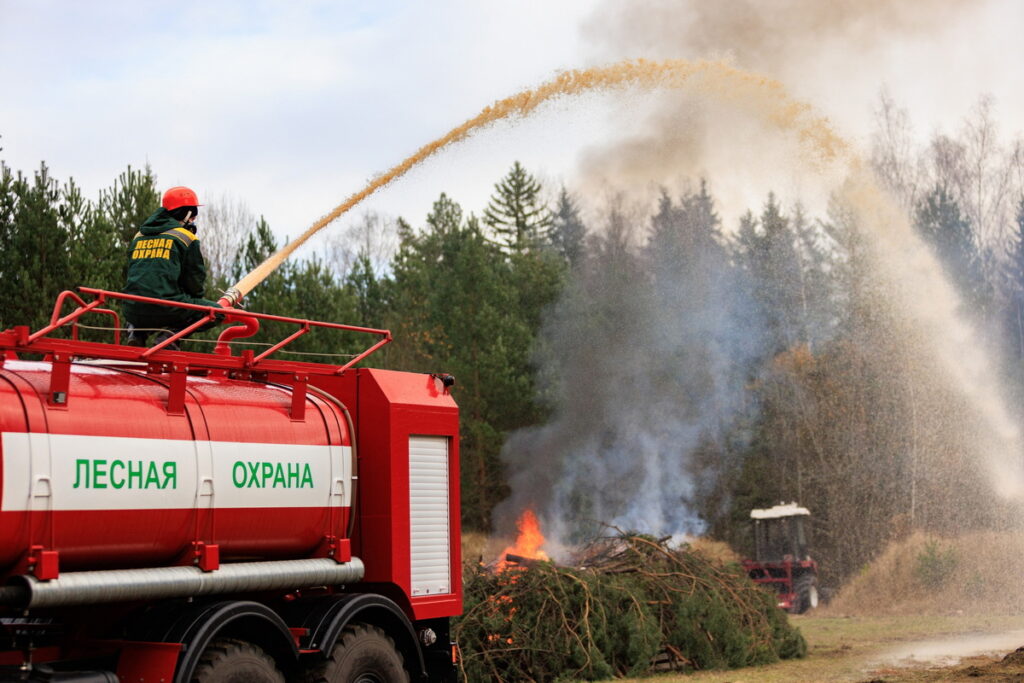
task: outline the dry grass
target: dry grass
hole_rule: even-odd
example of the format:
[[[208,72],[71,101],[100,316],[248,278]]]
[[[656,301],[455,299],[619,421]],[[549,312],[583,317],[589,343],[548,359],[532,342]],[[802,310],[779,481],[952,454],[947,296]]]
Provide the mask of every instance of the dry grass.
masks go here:
[[[725,542],[711,540],[703,537],[699,537],[689,542],[691,548],[706,558],[718,564],[723,565],[733,563],[739,563],[741,559],[739,555]]]
[[[489,562],[492,558],[488,556],[489,539],[487,534],[476,532],[463,532],[461,538],[462,557],[464,562],[470,562],[475,563],[481,559],[485,562]]]
[[[952,538],[940,538],[917,533],[892,544],[873,562],[843,587],[834,601],[822,611],[822,615],[866,615],[1019,614],[1024,612],[1024,574],[1019,563],[1024,554],[1024,533],[977,532]],[[927,564],[929,545],[941,556],[951,557],[949,570],[930,586],[921,564]]]
[[[463,532],[461,545],[463,564],[475,567],[479,563],[489,564],[498,560],[502,552],[509,545],[509,539],[505,539],[479,532]]]

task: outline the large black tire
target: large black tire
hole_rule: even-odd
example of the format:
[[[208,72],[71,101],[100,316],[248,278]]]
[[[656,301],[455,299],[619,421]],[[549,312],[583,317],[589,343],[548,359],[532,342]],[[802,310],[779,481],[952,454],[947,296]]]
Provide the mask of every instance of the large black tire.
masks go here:
[[[817,607],[819,603],[819,599],[817,587],[817,577],[813,574],[803,574],[794,579],[794,593],[796,593],[796,598],[790,611],[795,614],[803,614],[809,610]]]
[[[206,647],[193,675],[191,683],[284,683],[285,679],[283,675],[278,669],[273,659],[257,646],[240,640],[224,638],[215,640]]]
[[[327,659],[322,663],[308,672],[306,683],[409,683],[410,677],[404,666],[402,655],[397,651],[393,639],[379,628],[364,624],[354,624],[345,628]]]

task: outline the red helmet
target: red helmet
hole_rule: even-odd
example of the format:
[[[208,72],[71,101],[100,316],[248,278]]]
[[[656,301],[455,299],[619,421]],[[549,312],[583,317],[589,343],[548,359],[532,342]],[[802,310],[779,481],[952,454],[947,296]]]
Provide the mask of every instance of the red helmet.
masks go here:
[[[167,210],[173,210],[185,206],[200,206],[196,193],[189,188],[182,186],[177,186],[169,189],[164,193],[162,201],[162,207]]]

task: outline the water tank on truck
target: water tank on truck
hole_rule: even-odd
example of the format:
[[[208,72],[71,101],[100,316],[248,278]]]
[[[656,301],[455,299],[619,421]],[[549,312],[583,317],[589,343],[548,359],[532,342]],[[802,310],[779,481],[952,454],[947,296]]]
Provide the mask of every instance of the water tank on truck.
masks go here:
[[[56,304],[50,324],[34,332],[20,326],[0,333],[0,675],[2,680],[120,681],[358,681],[455,680],[454,647],[449,638],[449,619],[461,612],[458,474],[458,409],[449,393],[450,377],[354,367],[391,338],[387,331],[235,311],[215,311],[251,330],[267,319],[301,331],[270,345],[235,352],[239,326],[224,332],[215,353],[174,349],[175,337],[149,347],[80,340],[82,318],[108,315],[121,327],[108,301],[127,295],[82,288],[87,299],[66,291]],[[313,329],[369,335],[373,343],[340,366],[285,359],[289,342]]]

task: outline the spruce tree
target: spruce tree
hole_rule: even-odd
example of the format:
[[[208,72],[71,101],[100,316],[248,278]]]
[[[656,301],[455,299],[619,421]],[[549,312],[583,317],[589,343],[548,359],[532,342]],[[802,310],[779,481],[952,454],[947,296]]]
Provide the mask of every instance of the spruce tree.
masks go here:
[[[1007,298],[1006,327],[1013,357],[1018,360],[1024,359],[1024,195],[1022,195],[1018,203],[1013,232],[1011,236],[1004,280],[1007,284]]]
[[[584,255],[587,231],[580,215],[579,210],[573,198],[563,185],[558,198],[556,208],[552,218],[552,241],[556,249],[570,266],[574,268],[580,264]]]
[[[426,223],[433,233],[440,235],[444,235],[458,232],[462,226],[463,212],[460,205],[442,192],[439,198],[433,205],[432,210],[426,218]]]
[[[354,295],[357,315],[356,324],[365,326],[376,327],[383,325],[384,303],[384,292],[381,281],[374,270],[372,262],[366,250],[360,250],[345,280],[346,289]]]
[[[551,214],[540,198],[541,185],[517,160],[510,171],[495,187],[495,191],[484,214],[484,221],[495,234],[498,241],[509,253],[522,252],[550,242]]]
[[[820,223],[812,223],[807,217],[802,204],[796,204],[791,217],[792,228],[802,265],[801,272],[801,315],[809,346],[813,350],[833,337],[839,314],[836,307],[836,296],[833,272],[833,255],[823,243]]]
[[[951,192],[944,185],[937,185],[919,201],[915,214],[915,225],[918,231],[931,247],[972,310],[982,313],[987,310],[991,297],[985,280],[981,253],[976,243],[972,226],[968,218],[962,213],[959,205]]]
[[[755,286],[754,295],[766,323],[768,335],[768,351],[770,355],[808,341],[808,330],[804,313],[803,266],[791,220],[783,214],[774,193],[770,193],[758,220],[749,213],[742,218],[737,241],[737,259],[748,273]]]

